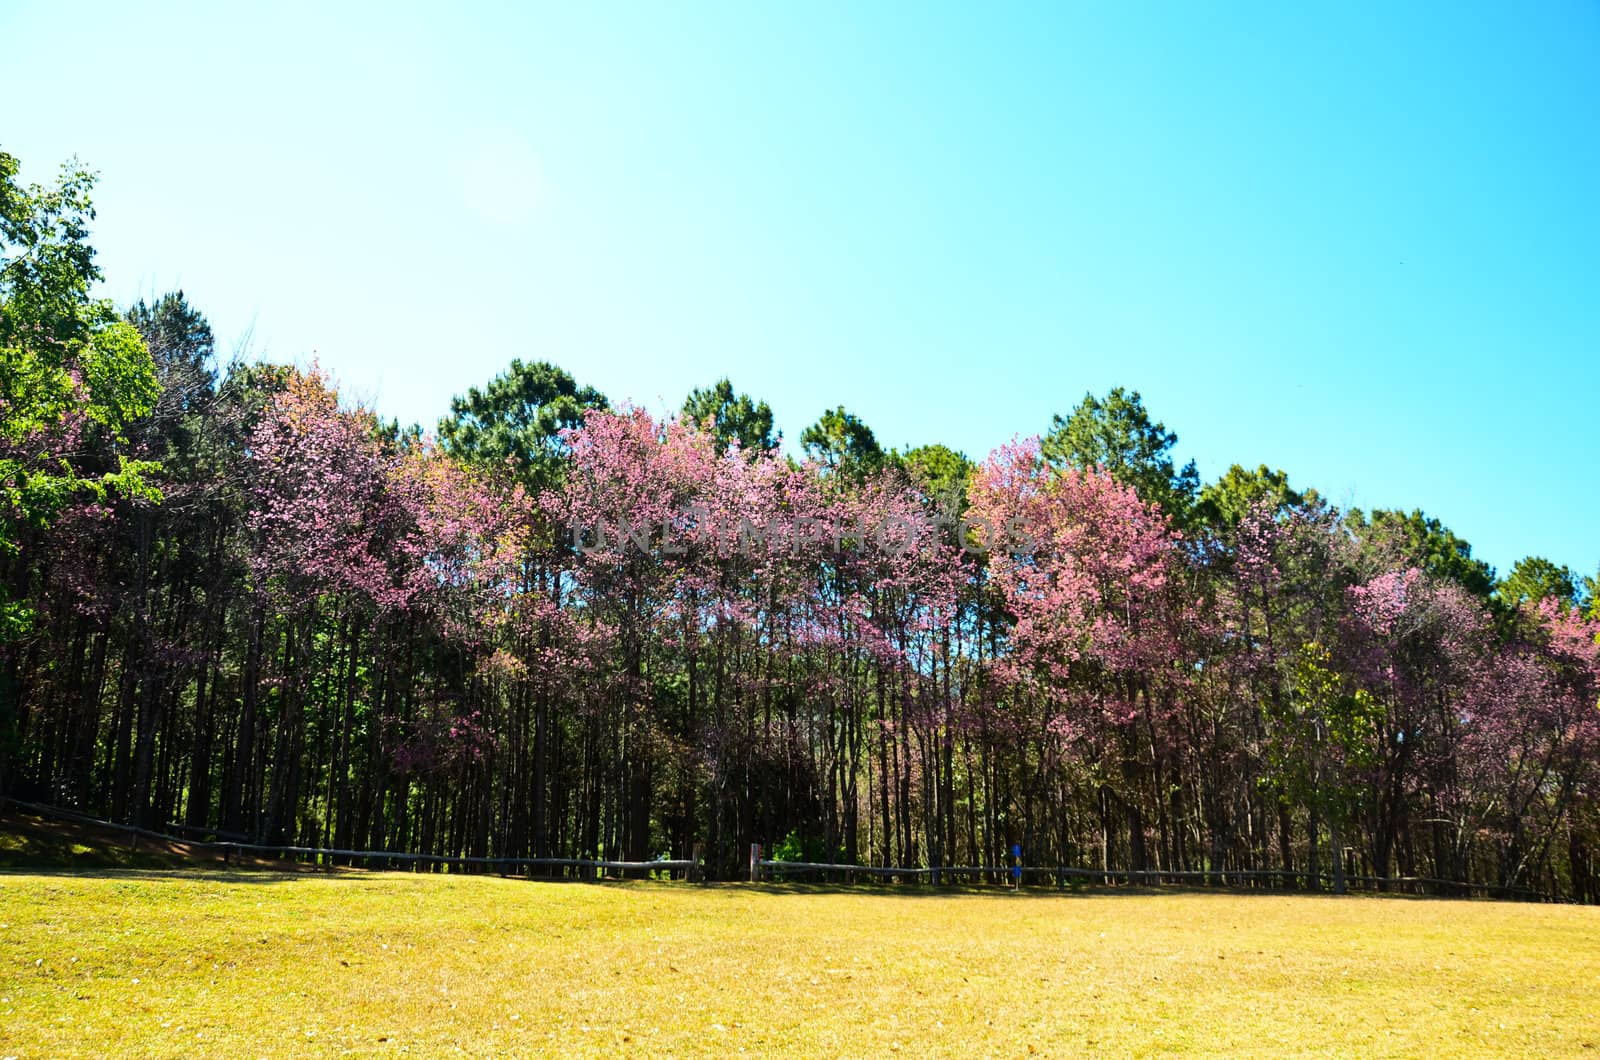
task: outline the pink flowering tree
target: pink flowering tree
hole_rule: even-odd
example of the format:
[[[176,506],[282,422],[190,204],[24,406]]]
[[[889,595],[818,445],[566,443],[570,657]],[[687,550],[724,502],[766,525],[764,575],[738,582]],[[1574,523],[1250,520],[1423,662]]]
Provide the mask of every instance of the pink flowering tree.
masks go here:
[[[1465,846],[1479,841],[1491,849],[1502,885],[1537,886],[1544,880],[1556,855],[1567,853],[1579,895],[1594,893],[1593,853],[1600,838],[1600,820],[1595,811],[1600,779],[1600,624],[1552,598],[1524,609],[1522,631],[1494,655],[1477,695],[1463,710],[1460,738],[1463,802],[1467,805]]]
[[[1054,470],[1041,460],[1036,440],[1002,447],[978,471],[972,493],[972,512],[992,538],[987,569],[1009,616],[1008,651],[995,668],[1048,756],[1070,760],[1082,771],[1077,778],[1099,787],[1104,826],[1118,809],[1127,816],[1131,864],[1143,869],[1147,858],[1143,788],[1147,781],[1161,788],[1168,721],[1186,679],[1180,670],[1173,595],[1178,538],[1160,511],[1098,470]],[[1141,761],[1152,761],[1148,778]]]
[[[1451,784],[1454,751],[1462,704],[1474,693],[1483,675],[1483,648],[1488,643],[1489,617],[1479,601],[1454,582],[1425,575],[1419,568],[1387,572],[1348,589],[1349,615],[1345,630],[1344,658],[1351,685],[1377,706],[1360,758],[1369,765],[1360,776],[1371,864],[1376,875],[1389,875],[1406,822],[1424,813],[1446,813],[1456,799]],[[1403,874],[1416,875],[1417,866],[1411,862]]]

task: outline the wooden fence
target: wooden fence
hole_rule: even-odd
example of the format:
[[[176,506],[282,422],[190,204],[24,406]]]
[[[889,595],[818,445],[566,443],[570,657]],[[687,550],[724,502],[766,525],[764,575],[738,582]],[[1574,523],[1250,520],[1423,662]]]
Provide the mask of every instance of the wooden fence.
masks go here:
[[[1233,888],[1271,886],[1278,890],[1331,891],[1332,874],[1282,870],[1139,870],[1020,866],[1020,883],[1065,888],[1071,880],[1106,886],[1155,886],[1170,885]],[[752,877],[759,880],[800,879],[851,883],[863,878],[937,884],[1008,884],[1019,878],[1017,866],[954,866],[905,868],[755,859]],[[1425,877],[1379,877],[1367,875],[1345,875],[1347,888],[1391,893],[1462,897],[1480,896],[1546,902],[1564,902],[1568,900],[1526,888]]]
[[[292,859],[331,868],[338,864],[373,869],[421,865],[486,869],[504,875],[522,874],[575,879],[600,879],[610,874],[665,873],[671,878],[702,880],[704,867],[697,859],[632,861],[597,859],[472,857],[331,848],[256,844],[237,834],[172,823],[169,833],[106,821],[61,808],[8,798],[0,800],[27,811],[128,834],[135,848],[140,837],[160,842],[176,842],[218,853],[226,864],[244,854]],[[944,884],[1020,884],[1066,888],[1070,880],[1107,886],[1271,887],[1279,890],[1330,891],[1332,875],[1284,870],[1140,870],[1026,866],[1000,866],[895,867],[769,860],[751,857],[751,881],[790,880],[854,883],[864,879]],[[1561,903],[1567,899],[1526,888],[1425,877],[1345,876],[1346,886],[1358,890],[1457,897],[1477,896]]]
[[[238,838],[220,839],[198,838],[218,835],[218,831],[171,824],[172,832],[163,832],[94,818],[71,810],[6,798],[7,803],[38,814],[113,830],[129,835],[135,850],[140,837],[155,841],[180,843],[218,853],[226,865],[243,854],[287,858],[330,868],[340,865],[376,869],[423,865],[455,867],[481,867],[505,876],[523,872],[532,876],[535,869],[556,870],[539,874],[567,878],[592,879],[612,873],[667,873],[669,877],[696,879],[700,874],[700,863],[692,860],[669,860],[631,861],[596,859],[483,857],[439,855],[250,843]]]

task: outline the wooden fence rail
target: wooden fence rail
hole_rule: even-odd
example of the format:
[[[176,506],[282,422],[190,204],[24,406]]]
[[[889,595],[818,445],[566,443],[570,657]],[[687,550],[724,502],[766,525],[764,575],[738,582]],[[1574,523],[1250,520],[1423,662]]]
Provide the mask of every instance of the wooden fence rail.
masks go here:
[[[332,868],[334,858],[384,867],[393,863],[484,867],[493,870],[574,869],[586,874],[576,878],[593,878],[593,873],[669,872],[690,879],[703,878],[702,864],[695,860],[628,861],[599,859],[474,857],[258,844],[229,839],[191,838],[95,818],[63,808],[6,798],[1,800],[24,810],[162,842],[179,842],[219,852],[226,863],[242,853],[308,859]],[[1069,878],[1112,885],[1193,884],[1228,887],[1245,885],[1253,881],[1276,881],[1291,888],[1319,891],[1332,883],[1330,874],[1285,870],[1141,870],[1022,866],[1021,878],[1064,887]],[[758,879],[839,875],[848,883],[860,878],[924,881],[939,884],[965,880],[977,883],[998,883],[1012,880],[1016,866],[897,867],[754,859]],[[1425,877],[1345,876],[1350,887],[1391,892],[1466,897],[1477,896],[1564,903],[1567,899],[1526,888]],[[238,835],[190,826],[170,825],[174,832],[197,836]]]
[[[1063,887],[1069,879],[1128,885],[1194,884],[1229,887],[1245,885],[1253,881],[1275,881],[1288,887],[1319,891],[1332,886],[1331,874],[1284,870],[1139,870],[1068,867],[1021,866],[1022,880],[1043,880]],[[856,878],[901,879],[939,883],[966,879],[975,882],[1002,882],[1012,880],[1016,866],[891,867],[769,860],[756,861],[761,879],[795,876],[807,877],[837,875],[849,882]],[[1347,874],[1345,881],[1351,888],[1403,893],[1467,897],[1476,895],[1548,902],[1564,902],[1568,900],[1527,888],[1426,877],[1383,877]]]
[[[657,872],[681,873],[686,879],[698,876],[701,863],[691,860],[670,860],[630,861],[599,859],[486,857],[441,855],[333,848],[260,844],[230,840],[196,839],[95,818],[66,809],[7,798],[3,801],[28,811],[162,842],[177,842],[218,852],[226,863],[241,853],[307,859],[332,867],[334,858],[350,862],[361,860],[370,868],[372,862],[386,863],[474,866],[503,870],[543,868],[575,869],[604,872]],[[184,831],[192,835],[216,835],[217,831],[184,826]]]

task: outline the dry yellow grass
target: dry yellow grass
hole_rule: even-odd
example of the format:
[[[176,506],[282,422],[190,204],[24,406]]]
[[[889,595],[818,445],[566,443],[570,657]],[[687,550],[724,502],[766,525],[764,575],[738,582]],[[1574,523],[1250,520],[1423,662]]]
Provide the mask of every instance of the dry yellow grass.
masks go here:
[[[553,884],[475,877],[343,874],[332,877],[191,871],[165,873],[110,870],[98,875],[0,874],[0,1054],[7,1056],[269,1056],[365,1053],[428,1055],[779,1055],[878,1056],[897,1050],[916,1056],[1134,1054],[1599,1055],[1600,909],[1480,902],[1191,893],[1038,895],[812,891],[675,884]]]

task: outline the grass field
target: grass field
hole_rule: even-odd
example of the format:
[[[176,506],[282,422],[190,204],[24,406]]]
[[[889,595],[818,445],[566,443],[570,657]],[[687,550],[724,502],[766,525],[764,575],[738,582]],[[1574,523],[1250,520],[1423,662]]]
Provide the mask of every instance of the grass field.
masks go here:
[[[0,1054],[16,1057],[395,1054],[790,1055],[1067,1055],[1091,1052],[1600,1055],[1600,909],[1462,901],[1179,893],[963,894],[766,889],[735,885],[530,883],[496,878],[346,873],[330,877],[188,869],[180,871],[101,870],[97,875],[0,873]]]

